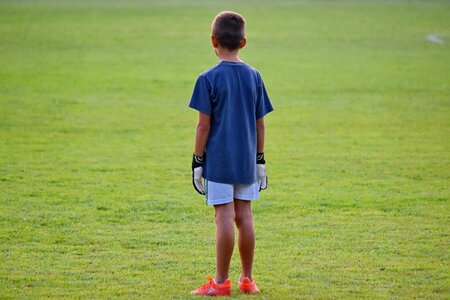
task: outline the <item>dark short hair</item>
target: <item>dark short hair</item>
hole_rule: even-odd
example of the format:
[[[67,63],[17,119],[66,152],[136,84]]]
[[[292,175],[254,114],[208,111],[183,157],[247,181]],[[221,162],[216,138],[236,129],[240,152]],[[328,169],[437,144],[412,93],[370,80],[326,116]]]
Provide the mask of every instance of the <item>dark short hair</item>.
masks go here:
[[[231,51],[238,49],[242,41],[245,37],[245,20],[243,16],[235,12],[229,11],[223,11],[216,16],[213,21],[212,26],[212,34],[217,40],[220,46],[227,49]]]

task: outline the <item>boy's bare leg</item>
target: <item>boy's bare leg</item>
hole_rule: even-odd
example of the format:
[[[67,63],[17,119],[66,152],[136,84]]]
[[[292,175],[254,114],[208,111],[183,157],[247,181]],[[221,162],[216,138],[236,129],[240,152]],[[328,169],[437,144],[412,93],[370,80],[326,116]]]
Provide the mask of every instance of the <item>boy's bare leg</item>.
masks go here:
[[[215,205],[216,238],[216,274],[215,279],[216,283],[220,284],[224,282],[229,276],[229,271],[230,263],[234,247],[235,242],[234,227],[234,221],[235,217],[234,206],[233,202],[221,205]]]
[[[248,277],[251,281],[252,277],[252,271],[254,255],[255,241],[255,233],[251,208],[251,201],[247,201],[236,199],[234,200],[235,220],[236,224],[238,228],[239,235],[238,240],[238,244],[242,267],[241,279]]]

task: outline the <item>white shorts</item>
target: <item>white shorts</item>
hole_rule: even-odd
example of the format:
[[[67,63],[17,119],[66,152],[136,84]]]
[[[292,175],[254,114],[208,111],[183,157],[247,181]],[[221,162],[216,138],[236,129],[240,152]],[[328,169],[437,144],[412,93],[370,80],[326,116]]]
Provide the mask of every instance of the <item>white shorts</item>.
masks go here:
[[[205,180],[206,205],[217,205],[229,203],[235,199],[246,200],[255,200],[260,197],[259,192],[259,186],[258,182],[251,184],[231,184],[219,183],[211,181]]]

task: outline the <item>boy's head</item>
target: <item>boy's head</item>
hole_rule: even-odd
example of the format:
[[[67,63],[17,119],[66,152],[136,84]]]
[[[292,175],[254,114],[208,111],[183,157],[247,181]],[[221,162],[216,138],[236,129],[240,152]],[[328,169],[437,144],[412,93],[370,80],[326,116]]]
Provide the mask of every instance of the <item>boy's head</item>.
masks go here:
[[[229,11],[223,11],[216,16],[213,21],[212,26],[212,33],[213,43],[214,45],[214,38],[220,46],[230,51],[237,50],[241,48],[245,45],[245,20],[243,16],[235,12]]]

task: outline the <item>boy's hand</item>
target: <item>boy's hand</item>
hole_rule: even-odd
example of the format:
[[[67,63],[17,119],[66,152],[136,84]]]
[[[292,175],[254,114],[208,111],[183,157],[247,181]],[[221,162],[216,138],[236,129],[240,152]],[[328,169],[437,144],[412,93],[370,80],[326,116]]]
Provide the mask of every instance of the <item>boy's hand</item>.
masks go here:
[[[196,156],[194,153],[192,163],[192,175],[193,185],[196,191],[201,194],[205,196],[205,189],[202,181],[203,163],[203,157],[201,156]]]
[[[266,171],[264,156],[264,153],[257,153],[256,159],[257,161],[257,167],[258,181],[260,189],[260,191],[266,189],[268,185],[268,179]]]

